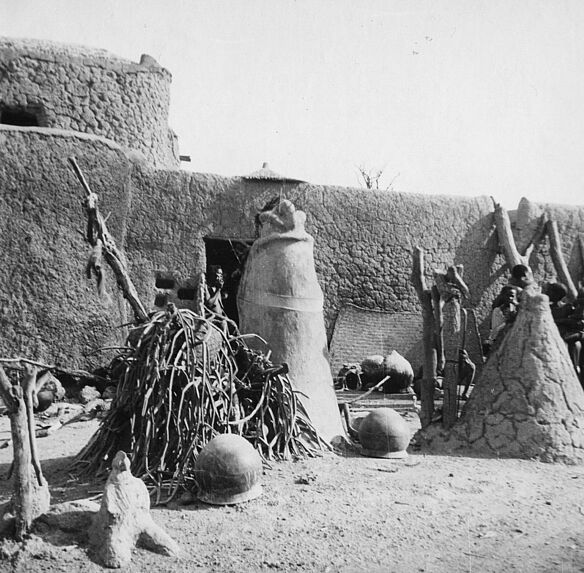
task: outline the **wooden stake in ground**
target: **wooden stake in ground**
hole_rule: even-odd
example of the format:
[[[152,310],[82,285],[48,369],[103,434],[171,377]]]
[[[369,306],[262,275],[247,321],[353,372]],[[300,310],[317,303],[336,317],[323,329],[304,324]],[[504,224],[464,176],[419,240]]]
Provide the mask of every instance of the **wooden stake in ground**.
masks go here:
[[[424,272],[424,251],[417,246],[413,255],[413,262],[412,283],[418,295],[422,307],[424,359],[423,370],[423,379],[421,385],[421,406],[420,417],[422,428],[428,426],[431,422],[434,410],[434,391],[436,375],[437,357],[435,342],[435,325],[434,310],[432,304],[432,291],[426,287]]]
[[[468,296],[469,292],[467,287],[462,278],[463,266],[455,267],[450,266],[446,273],[435,273],[436,286],[443,304],[443,345],[445,360],[443,386],[444,393],[443,406],[443,427],[448,428],[453,426],[458,417],[457,396],[459,376],[459,356],[463,346],[464,333],[461,312],[461,302],[462,296]]]
[[[21,385],[13,385],[0,365],[0,393],[8,409],[11,425],[14,455],[13,469],[14,487],[14,493],[10,505],[10,512],[14,517],[14,535],[17,540],[23,540],[28,533],[34,519],[48,510],[50,503],[50,496],[47,483],[43,476],[37,454],[34,426],[33,403],[36,397],[35,388],[37,369],[29,364],[24,364],[25,376]]]
[[[106,483],[100,509],[94,520],[90,532],[90,543],[105,566],[112,568],[127,567],[131,560],[131,553],[137,543],[150,550],[170,556],[178,556],[180,552],[178,544],[163,530],[155,524],[150,514],[150,499],[148,491],[144,483],[130,473],[130,461],[124,452],[120,451],[114,457],[111,473]]]

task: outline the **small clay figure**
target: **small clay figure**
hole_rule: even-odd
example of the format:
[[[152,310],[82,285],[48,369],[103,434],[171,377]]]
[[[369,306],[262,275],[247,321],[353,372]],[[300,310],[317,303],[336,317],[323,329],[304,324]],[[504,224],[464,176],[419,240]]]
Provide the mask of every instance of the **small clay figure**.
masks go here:
[[[132,551],[137,543],[150,550],[169,556],[177,556],[181,553],[178,544],[161,528],[153,520],[150,514],[150,499],[147,487],[141,480],[133,476],[130,471],[130,461],[124,451],[118,451],[112,462],[112,470],[106,483],[99,511],[94,518],[90,532],[90,543],[105,566],[111,568],[126,568],[130,565]]]

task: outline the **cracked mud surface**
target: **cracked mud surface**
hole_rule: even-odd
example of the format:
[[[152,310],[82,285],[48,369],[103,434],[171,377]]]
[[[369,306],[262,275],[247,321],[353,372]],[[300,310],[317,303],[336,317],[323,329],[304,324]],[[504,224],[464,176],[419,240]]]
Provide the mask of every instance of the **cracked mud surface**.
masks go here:
[[[486,363],[459,421],[449,434],[432,427],[426,434],[425,439],[434,450],[449,451],[469,450],[476,453],[498,456],[578,463],[584,462],[584,393],[574,372],[564,343],[552,319],[547,298],[539,294],[530,295],[526,292],[519,315],[499,347]]]

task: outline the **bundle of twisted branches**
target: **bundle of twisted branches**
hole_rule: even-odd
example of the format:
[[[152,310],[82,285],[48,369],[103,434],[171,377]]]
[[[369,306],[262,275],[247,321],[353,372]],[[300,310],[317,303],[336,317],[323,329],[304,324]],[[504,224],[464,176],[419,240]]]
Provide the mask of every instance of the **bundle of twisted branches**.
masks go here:
[[[170,501],[181,487],[191,487],[194,460],[202,448],[217,434],[234,433],[244,436],[255,446],[265,461],[313,456],[322,450],[323,445],[286,375],[286,365],[274,366],[266,356],[247,348],[243,336],[228,336],[210,320],[191,311],[170,306],[167,310],[154,313],[148,321],[130,331],[125,348],[114,360],[112,371],[118,380],[118,391],[109,413],[94,436],[76,458],[73,466],[79,474],[87,476],[106,475],[117,451],[121,449],[131,454],[133,474],[142,478],[155,490],[157,503]]]

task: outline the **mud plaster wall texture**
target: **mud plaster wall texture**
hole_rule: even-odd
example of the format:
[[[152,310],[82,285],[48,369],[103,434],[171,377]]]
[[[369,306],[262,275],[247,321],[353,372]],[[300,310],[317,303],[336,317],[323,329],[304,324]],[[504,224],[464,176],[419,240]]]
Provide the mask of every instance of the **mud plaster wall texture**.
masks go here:
[[[151,58],[144,55],[140,64],[119,58],[105,51],[78,46],[64,45],[43,41],[0,38],[0,107],[26,108],[39,106],[43,108],[41,126],[68,130],[104,136],[126,147],[140,151],[156,167],[176,167],[179,163],[176,137],[168,127],[169,96],[171,75]]]
[[[307,213],[307,231],[315,238],[315,265],[325,299],[324,315],[329,341],[338,312],[347,302],[368,309],[395,312],[419,312],[418,298],[410,282],[413,248],[418,245],[425,250],[427,283],[432,284],[433,269],[443,269],[452,264],[464,264],[464,277],[472,294],[465,307],[473,309],[483,338],[487,335],[491,302],[507,279],[509,273],[499,249],[494,224],[492,200],[486,197],[466,198],[447,196],[427,196],[319,186],[300,183],[249,180],[238,177],[228,178],[209,174],[154,171],[142,166],[134,172],[134,203],[128,236],[129,257],[135,264],[142,289],[151,289],[157,271],[166,271],[177,276],[181,284],[195,284],[197,275],[205,268],[204,237],[251,239],[257,237],[253,217],[272,198],[285,197]],[[575,281],[582,275],[582,265],[577,239],[579,230],[584,228],[584,208],[551,206],[549,212],[559,223],[564,253]],[[546,238],[531,258],[537,281],[555,280],[555,274],[549,255],[549,244]],[[476,346],[476,342],[467,334],[467,343]],[[469,330],[475,321],[470,317]]]
[[[584,207],[574,207],[550,204],[545,206],[545,211],[550,218],[557,221],[563,254],[573,281],[577,287],[578,282],[584,280],[584,253],[579,243],[579,238],[584,232]],[[550,254],[549,245],[549,240],[546,235],[539,248],[534,250],[529,262],[539,283],[557,280],[556,274]]]
[[[485,197],[472,199],[438,196],[434,197],[300,184],[255,181],[171,170],[156,170],[128,155],[117,145],[102,138],[47,129],[2,127],[0,182],[2,208],[0,296],[2,305],[0,350],[4,356],[24,355],[77,366],[104,363],[103,355],[88,356],[95,348],[120,341],[121,331],[115,328],[129,316],[107,269],[108,289],[114,300],[110,305],[96,298],[94,282],[85,280],[83,273],[88,250],[81,233],[86,221],[81,204],[83,193],[65,160],[75,154],[90,184],[99,195],[104,215],[111,212],[108,225],[119,246],[126,252],[131,274],[148,309],[153,307],[156,272],[171,272],[183,285],[195,285],[197,276],[206,267],[204,237],[251,239],[255,237],[254,215],[273,197],[287,197],[307,213],[307,230],[314,236],[316,269],[325,297],[325,320],[329,337],[339,310],[346,303],[389,312],[419,312],[417,297],[410,283],[412,249],[417,245],[425,249],[427,277],[431,282],[432,269],[462,263],[472,295],[470,303],[483,323],[489,312],[490,304],[507,275],[494,231],[491,201]],[[576,238],[584,223],[583,209],[553,207],[562,234],[565,253],[576,269],[579,255]],[[551,264],[544,248],[534,256],[538,259],[537,278],[551,277]]]
[[[67,163],[68,156],[76,156],[92,188],[99,196],[103,215],[110,214],[107,225],[123,249],[126,219],[129,207],[129,176],[132,165],[121,149],[112,143],[93,136],[75,136],[53,130],[3,126],[0,132],[0,354],[5,357],[26,357],[70,367],[84,367],[105,363],[103,355],[88,356],[95,348],[119,342],[119,325],[128,319],[110,272],[106,272],[106,288],[111,297],[110,303],[98,298],[94,280],[86,280],[85,267],[90,250],[84,239],[86,220],[83,204],[85,193]]]
[[[185,276],[195,275],[197,266],[204,261],[203,236],[252,239],[256,236],[253,216],[272,198],[281,196],[291,199],[297,207],[307,212],[307,230],[315,238],[315,264],[325,298],[325,320],[329,337],[339,310],[347,302],[364,308],[397,312],[419,312],[418,300],[410,281],[413,247],[420,245],[426,252],[426,265],[429,281],[435,268],[444,268],[453,263],[465,265],[465,277],[473,294],[470,303],[483,318],[497,289],[492,283],[502,278],[502,259],[497,254],[497,242],[492,230],[492,202],[486,198],[467,199],[444,196],[435,197],[286,183],[250,181],[242,178],[227,178],[197,173],[151,172],[141,168],[134,174],[134,206],[128,238],[128,248],[135,252],[130,258],[145,257]],[[147,217],[154,211],[158,220],[152,224]]]

